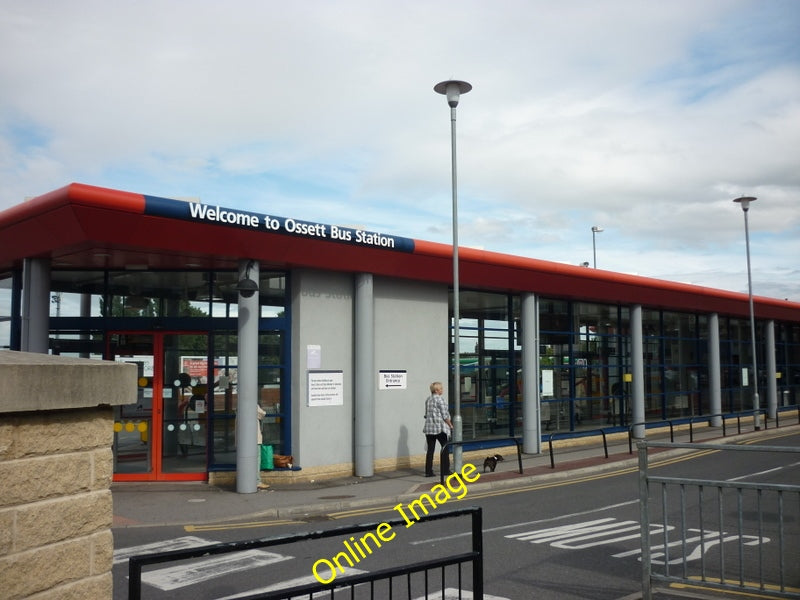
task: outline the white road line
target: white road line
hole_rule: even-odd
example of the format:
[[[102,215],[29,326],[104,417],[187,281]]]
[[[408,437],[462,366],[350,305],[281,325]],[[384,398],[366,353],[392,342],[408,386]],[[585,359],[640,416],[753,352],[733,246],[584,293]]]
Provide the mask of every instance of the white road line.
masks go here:
[[[167,591],[200,583],[226,575],[237,572],[269,565],[288,560],[294,557],[258,550],[252,550],[213,556],[206,559],[193,561],[188,564],[182,564],[152,571],[145,572],[142,577],[143,582],[162,590]]]
[[[634,504],[638,504],[640,500],[636,499],[615,504],[588,510],[531,521],[518,523],[491,528],[483,529],[483,534],[487,533],[519,528],[571,518],[615,509]],[[415,545],[438,542],[462,537],[471,536],[471,532],[465,532],[463,533],[409,542],[410,545]]]
[[[593,521],[519,533],[505,536],[506,538],[536,544],[547,543],[556,548],[576,550],[619,543],[625,541],[641,538],[639,522],[633,521],[621,521],[606,518]],[[663,526],[656,524],[650,524],[651,535],[663,534]],[[669,531],[674,528],[668,527]]]
[[[277,590],[286,589],[317,582],[316,578],[312,575],[306,576],[284,581],[267,586],[255,589],[218,599],[219,600],[231,600],[252,595],[261,594]],[[343,577],[366,573],[367,572],[363,570],[345,567],[345,573],[340,575]],[[330,597],[330,591],[314,593],[313,598],[322,597]],[[309,595],[305,594],[299,598],[307,599]],[[341,574],[337,573],[337,577]]]
[[[427,598],[442,598],[445,600],[472,600],[474,597],[473,592],[468,590],[459,590],[455,588],[445,588],[443,596],[438,592],[432,593],[427,596],[422,596],[414,600],[424,600]],[[491,595],[483,593],[484,600],[511,600],[507,598]]]
[[[185,536],[183,537],[119,549],[114,551],[114,556],[113,563],[116,564],[127,561],[130,557],[144,554],[177,550],[184,550],[200,546],[218,543],[212,540],[208,540],[194,536]]]
[[[800,462],[795,462],[795,463],[766,470],[728,479],[725,481],[729,482],[733,482],[754,477],[765,475],[770,473],[779,471],[787,468],[791,468],[795,467],[800,466]]]

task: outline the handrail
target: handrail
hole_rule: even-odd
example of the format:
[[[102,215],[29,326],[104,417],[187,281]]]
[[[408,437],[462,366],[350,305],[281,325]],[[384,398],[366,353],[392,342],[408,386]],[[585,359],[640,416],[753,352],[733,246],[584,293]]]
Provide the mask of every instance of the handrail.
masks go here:
[[[737,420],[737,433],[741,435],[741,417],[752,416],[756,414],[764,414],[764,428],[767,429],[768,415],[767,409],[763,408],[736,412],[734,413],[719,413],[699,415],[692,415],[675,419],[664,420],[633,423],[628,428],[628,436],[629,454],[633,454],[632,447],[633,431],[635,427],[655,428],[663,424],[668,424],[670,429],[670,442],[674,443],[674,423],[689,423],[690,444],[693,440],[693,423],[696,421],[706,421],[710,423],[713,418],[721,418],[723,437],[727,436],[726,427],[726,420],[735,417]],[[776,428],[778,425],[776,413]]]
[[[484,442],[493,442],[512,441],[516,444],[519,470],[519,474],[523,474],[523,469],[521,455],[521,445],[519,439],[512,437],[507,438],[488,438],[481,440],[476,440],[448,441],[442,448],[440,452],[440,465],[445,452],[449,451],[449,448],[455,446],[462,446],[469,444],[480,444]],[[440,480],[443,485],[445,477],[445,472],[440,472]]]
[[[576,432],[554,432],[548,435],[548,440],[551,468],[555,469],[553,445],[552,442],[555,435],[560,435],[566,438],[584,437],[588,437],[599,434],[602,435],[605,458],[609,458],[606,433],[605,429],[601,428],[601,429],[582,431],[576,437]]]
[[[644,426],[645,429],[650,428],[655,428],[663,424],[668,424],[670,431],[670,441],[674,442],[674,426],[672,420],[662,420],[658,421],[640,422],[631,424],[628,428],[628,436],[629,454],[632,454],[632,442],[633,436],[632,434],[634,427]]]
[[[798,424],[800,424],[800,404],[794,404],[796,405],[779,406],[776,410],[775,423],[776,421],[776,428],[779,427],[779,416],[780,412],[788,412],[792,410],[797,411]]]

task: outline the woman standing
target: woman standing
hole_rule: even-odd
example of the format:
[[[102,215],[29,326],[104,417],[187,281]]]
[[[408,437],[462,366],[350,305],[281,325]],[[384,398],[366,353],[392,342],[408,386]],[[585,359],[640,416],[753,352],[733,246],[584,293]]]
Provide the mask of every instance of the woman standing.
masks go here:
[[[433,456],[437,440],[443,449],[453,427],[450,417],[447,402],[443,397],[443,386],[441,382],[435,382],[430,385],[431,394],[425,401],[425,421],[423,432],[426,436],[427,448],[425,470],[425,477],[434,477],[433,466]],[[442,474],[446,476],[450,474],[449,461],[449,453],[443,453],[440,466]]]

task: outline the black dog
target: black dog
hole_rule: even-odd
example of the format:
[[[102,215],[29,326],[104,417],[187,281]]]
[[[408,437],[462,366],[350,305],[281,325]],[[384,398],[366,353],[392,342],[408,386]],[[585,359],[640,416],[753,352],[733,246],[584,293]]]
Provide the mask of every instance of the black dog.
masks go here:
[[[496,453],[495,455],[487,457],[484,462],[484,472],[486,471],[487,467],[491,469],[492,472],[494,472],[496,468],[497,463],[504,460],[502,456]]]

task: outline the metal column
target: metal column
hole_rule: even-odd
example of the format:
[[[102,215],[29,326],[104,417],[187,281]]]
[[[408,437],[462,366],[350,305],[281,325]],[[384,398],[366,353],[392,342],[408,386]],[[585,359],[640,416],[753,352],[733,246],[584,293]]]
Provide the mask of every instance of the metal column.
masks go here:
[[[633,392],[632,420],[635,425],[633,431],[633,438],[642,439],[646,436],[644,423],[645,419],[644,394],[644,361],[642,315],[642,305],[633,305],[631,309],[630,320],[631,342],[631,361],[633,380],[632,384]]]
[[[238,300],[238,342],[237,346],[238,360],[238,400],[236,426],[236,488],[238,493],[255,493],[260,475],[260,460],[257,435],[259,421],[257,417],[258,385],[258,334],[259,312],[259,295],[257,292],[247,297],[240,293]],[[255,282],[259,282],[259,266],[257,262],[245,260],[239,263],[239,282],[247,276]]]
[[[767,405],[768,417],[772,419],[776,418],[778,400],[777,399],[777,374],[775,342],[775,323],[773,319],[766,322],[766,346],[765,350],[766,356],[766,368]]]
[[[537,297],[531,293],[525,293],[521,295],[522,365],[522,378],[525,392],[523,396],[523,452],[537,454],[541,452],[541,425],[540,410],[541,394],[540,389],[539,330],[538,307]]]
[[[719,317],[717,313],[712,313],[709,317],[708,330],[709,334],[708,347],[708,368],[709,382],[710,404],[709,408],[712,415],[719,415],[722,413],[721,380],[720,339],[719,332]],[[722,424],[722,416],[712,417],[711,425],[719,428]]]
[[[24,260],[23,269],[23,289],[21,347],[22,351],[41,353],[49,353],[49,318],[50,296],[50,262],[46,259],[39,259],[29,258]]]
[[[375,421],[374,400],[376,385],[374,374],[374,359],[375,351],[373,278],[371,274],[356,274],[355,289],[355,413],[354,425],[355,441],[355,476],[370,477],[374,475],[374,453]]]

